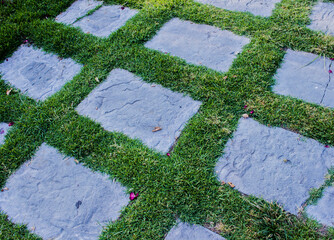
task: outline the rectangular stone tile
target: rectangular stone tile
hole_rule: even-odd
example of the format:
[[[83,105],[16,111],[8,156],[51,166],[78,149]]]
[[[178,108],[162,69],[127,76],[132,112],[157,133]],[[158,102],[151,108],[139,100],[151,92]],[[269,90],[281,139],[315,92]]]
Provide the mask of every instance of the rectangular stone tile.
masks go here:
[[[178,225],[173,227],[168,234],[165,239],[166,240],[224,240],[225,238],[199,225],[191,225],[187,223],[179,223]]]
[[[75,22],[78,18],[83,16],[87,14],[90,10],[92,10],[98,6],[103,4],[103,1],[85,0],[77,0],[64,12],[60,14],[55,18],[56,22],[59,22],[67,24],[71,24]]]
[[[233,11],[249,12],[255,15],[259,15],[261,16],[268,17],[272,14],[272,10],[274,9],[276,4],[280,2],[282,0],[195,0],[195,1],[200,3],[212,5],[221,8]]]
[[[9,127],[7,123],[0,123],[0,147],[3,143],[4,145],[5,140],[5,137],[8,132],[10,127]]]
[[[318,201],[316,205],[311,205],[307,206],[306,211],[307,215],[313,218],[318,221],[322,224],[324,224],[330,227],[334,227],[334,187],[329,187],[324,190],[323,196]]]
[[[18,50],[14,52],[14,54],[0,65],[0,73],[3,75],[2,78],[29,96],[37,100],[44,100],[58,91],[69,81],[80,72],[82,66],[71,59],[62,59],[53,54],[46,53],[39,49],[26,45],[21,45]]]
[[[150,147],[163,152],[167,152],[173,144],[188,120],[198,111],[201,103],[179,93],[174,92],[155,84],[150,84],[143,82],[140,78],[129,72],[121,69],[116,69],[111,72],[106,81],[102,83],[88,95],[86,99],[78,105],[77,110],[79,114],[87,116],[101,124],[103,128],[109,131],[114,131],[121,132],[132,138],[137,138]],[[162,129],[158,131],[154,131],[158,127]]]
[[[73,24],[73,26],[80,27],[83,32],[92,34],[99,37],[106,37],[120,28],[131,18],[139,11],[134,10],[118,5],[113,5],[111,6],[104,6],[96,11],[91,15],[85,17],[77,22]]]
[[[296,215],[298,210],[308,198],[310,189],[320,187],[324,182],[324,178],[327,173],[329,168],[334,165],[334,148],[327,148],[315,140],[302,137],[295,133],[279,128],[266,127],[251,119],[241,119],[237,129],[233,136],[228,142],[224,150],[224,155],[219,159],[215,169],[220,181],[231,182],[235,185],[238,190],[244,193],[262,197],[268,201],[278,201],[279,204],[283,204],[284,209]]]
[[[199,24],[195,24],[189,21],[183,21],[177,18],[174,18],[165,24],[160,30],[154,38],[145,44],[146,47],[164,52],[167,52],[184,59],[188,62],[197,65],[203,65],[218,71],[228,71],[238,53],[242,51],[242,47],[250,42],[248,38],[236,35],[232,32],[207,25]]]
[[[320,31],[324,32],[326,34],[333,35],[334,37],[334,3],[320,2],[318,2],[314,7],[312,11],[312,12],[311,16],[310,14],[311,24],[307,27],[313,30]]]
[[[283,61],[274,78],[277,82],[273,87],[273,92],[283,95],[291,96],[310,102],[318,104],[323,104],[322,100],[324,96],[326,87],[327,87],[329,80],[329,70],[331,62],[330,58],[326,58],[310,53],[295,51],[288,49]],[[334,102],[330,103],[326,102],[326,106],[334,107]]]
[[[33,158],[24,164],[10,177],[5,185],[8,189],[0,193],[0,209],[4,211],[14,223],[23,224],[27,224],[28,229],[35,228],[34,232],[45,239],[78,239],[85,240],[97,239],[101,233],[103,225],[115,220],[119,217],[121,209],[127,205],[129,201],[124,188],[119,183],[111,181],[108,177],[99,173],[95,173],[80,164],[76,164],[73,158],[68,158],[58,152],[56,149],[49,146],[44,143],[38,150]]]

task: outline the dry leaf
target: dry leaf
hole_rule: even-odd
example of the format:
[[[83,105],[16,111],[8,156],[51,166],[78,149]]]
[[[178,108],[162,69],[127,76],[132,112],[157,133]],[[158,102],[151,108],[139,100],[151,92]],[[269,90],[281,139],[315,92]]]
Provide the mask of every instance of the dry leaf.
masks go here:
[[[76,159],[73,160],[78,164],[79,164],[79,161]]]
[[[152,132],[156,132],[162,130],[162,128],[160,127],[155,127],[152,131]]]
[[[97,78],[99,77],[95,77],[95,79],[98,83],[99,82],[101,81]]]
[[[8,94],[9,96],[12,90],[12,88],[6,91],[7,96]]]
[[[250,117],[249,116],[248,114],[243,114],[242,117],[246,119]]]
[[[225,185],[225,182],[223,181],[220,183],[223,185]]]
[[[236,78],[237,76],[238,75],[233,75],[233,78]]]
[[[151,85],[151,87],[156,87],[156,85]]]
[[[36,227],[35,226],[30,229],[33,231],[35,231]]]
[[[232,188],[236,187],[235,186],[232,182],[228,182],[229,186]]]
[[[228,77],[229,76],[224,76],[223,78],[225,81]]]

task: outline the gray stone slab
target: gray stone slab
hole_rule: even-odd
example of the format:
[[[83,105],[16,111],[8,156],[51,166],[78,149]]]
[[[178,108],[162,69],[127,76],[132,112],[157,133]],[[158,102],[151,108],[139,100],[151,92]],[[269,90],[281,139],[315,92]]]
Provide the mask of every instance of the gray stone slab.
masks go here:
[[[121,69],[116,69],[111,72],[106,81],[93,90],[86,99],[78,105],[77,110],[79,114],[87,116],[99,122],[105,130],[122,132],[132,138],[139,138],[145,144],[159,151],[167,152],[174,143],[186,123],[198,110],[201,103],[179,93],[173,92],[158,85],[154,84],[153,85],[143,82],[140,78],[129,72]],[[162,131],[151,132],[156,127],[161,127]]]
[[[310,102],[327,106],[334,107],[334,102],[327,101],[323,101],[326,89],[330,79],[330,75],[329,71],[331,62],[330,58],[326,58],[310,53],[295,51],[288,49],[282,64],[274,77],[276,81],[276,85],[273,86],[273,91],[278,94],[292,96]],[[333,92],[328,91],[328,98]]]
[[[333,35],[334,37],[334,3],[329,3],[319,2],[314,6],[311,16],[310,14],[311,23],[308,27],[313,30],[319,31],[323,31],[326,34]]]
[[[29,96],[37,100],[44,100],[48,97],[59,91],[66,82],[70,81],[73,77],[79,73],[81,69],[81,65],[76,63],[71,59],[62,59],[52,54],[48,54],[39,49],[37,49],[27,45],[21,45],[18,50],[14,52],[14,54],[0,65],[0,73],[3,75],[2,78]]]
[[[334,227],[334,187],[330,187],[324,190],[323,197],[318,201],[317,205],[311,205],[307,206],[306,211],[307,215],[315,219],[321,223],[329,226]]]
[[[302,137],[295,133],[279,128],[272,128],[262,125],[251,119],[241,119],[237,130],[234,134],[233,138],[229,140],[224,151],[225,153],[219,160],[215,169],[219,179],[226,182],[232,182],[240,192],[261,197],[268,201],[272,201],[277,200],[279,204],[283,204],[284,209],[296,215],[298,210],[307,199],[311,188],[319,188],[324,182],[324,178],[327,173],[329,168],[334,165],[334,148],[327,148],[315,140]]]
[[[0,145],[4,144],[5,140],[5,137],[8,132],[9,128],[10,128],[7,123],[0,123]]]
[[[325,107],[326,106],[334,107],[334,62],[333,60],[332,64],[331,69],[333,72],[331,75],[330,73],[330,80],[326,89],[322,103]]]
[[[179,223],[178,225],[172,228],[166,237],[165,240],[224,240],[225,238],[199,225],[191,225],[187,223]]]
[[[118,5],[114,5],[110,6],[104,6],[96,11],[91,15],[87,16],[72,25],[81,28],[83,32],[92,34],[99,37],[106,37],[120,28],[131,18],[139,11],[134,10]]]
[[[119,183],[109,180],[108,177],[99,173],[95,173],[80,164],[76,164],[73,158],[66,158],[55,149],[43,143],[32,160],[24,163],[18,171],[11,175],[6,184],[8,190],[0,193],[0,209],[4,211],[16,223],[23,223],[28,224],[28,229],[36,229],[33,231],[45,239],[97,239],[101,232],[103,226],[119,217],[121,208],[127,205],[129,201],[124,188]]]
[[[59,22],[67,24],[71,24],[76,21],[79,17],[81,17],[85,15],[91,10],[92,10],[98,6],[103,4],[103,2],[101,1],[87,0],[77,0],[64,12],[60,14],[55,18],[56,22]]]
[[[272,10],[275,8],[275,4],[281,1],[282,0],[194,0],[200,3],[212,5],[221,8],[233,11],[236,11],[249,12],[255,15],[259,15],[261,16],[268,17],[272,14]]]
[[[242,51],[242,47],[250,42],[248,38],[236,35],[229,31],[220,29],[212,26],[201,24],[195,24],[189,21],[183,21],[177,18],[174,18],[165,24],[160,30],[154,38],[145,44],[146,47],[164,52],[166,52],[184,59],[188,62],[197,65],[203,65],[218,71],[227,71],[236,57],[238,53]]]

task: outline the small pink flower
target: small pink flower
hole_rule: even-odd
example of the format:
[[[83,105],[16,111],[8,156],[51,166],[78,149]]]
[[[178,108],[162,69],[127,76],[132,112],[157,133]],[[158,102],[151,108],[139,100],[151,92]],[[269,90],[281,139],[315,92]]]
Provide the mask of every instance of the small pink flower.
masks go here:
[[[329,70],[330,75],[332,73],[334,72],[331,70]]]
[[[139,195],[139,193],[136,194],[132,192],[131,191],[129,199],[132,201],[132,200],[136,199]]]
[[[334,58],[330,58],[331,61],[334,61]]]
[[[250,113],[250,114],[254,114],[254,113],[253,109]]]
[[[5,60],[8,61],[8,59]]]
[[[14,124],[14,122],[11,122],[7,125],[9,126],[13,126]]]
[[[245,109],[249,106],[246,105],[244,105],[244,109]]]
[[[329,148],[329,145],[325,145],[325,148]]]
[[[121,10],[124,10],[126,8],[123,6],[122,5]]]
[[[24,40],[24,43],[28,43],[28,40]]]
[[[170,157],[170,153],[165,154],[169,157]]]

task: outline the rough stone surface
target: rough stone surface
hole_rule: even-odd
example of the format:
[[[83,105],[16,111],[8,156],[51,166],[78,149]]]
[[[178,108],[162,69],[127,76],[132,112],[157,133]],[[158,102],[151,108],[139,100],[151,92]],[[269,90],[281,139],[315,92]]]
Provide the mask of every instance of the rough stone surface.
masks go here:
[[[165,240],[224,240],[225,238],[199,225],[191,225],[187,223],[179,223],[177,226],[173,227],[166,237]]]
[[[43,143],[31,161],[24,163],[18,171],[11,175],[6,184],[8,191],[0,192],[0,209],[4,211],[16,223],[28,223],[28,229],[35,228],[35,232],[45,239],[97,239],[101,233],[103,225],[115,220],[119,217],[121,208],[127,205],[129,200],[125,193],[125,189],[119,183],[109,180],[107,176],[102,175],[99,173],[94,173],[80,164],[76,164],[73,158],[66,158],[55,149]]]
[[[178,18],[174,18],[164,25],[155,37],[145,44],[146,47],[164,52],[168,52],[175,56],[181,57],[190,63],[198,65],[203,65],[218,71],[227,71],[239,52],[241,52],[243,46],[251,41],[248,38],[236,35],[229,31],[220,29],[212,26],[200,24],[195,24],[189,21],[182,21]]]
[[[249,12],[255,15],[258,15],[266,17],[270,16],[272,14],[272,10],[275,8],[275,4],[281,1],[282,0],[194,0],[196,1],[204,4],[208,4],[221,8],[229,10],[236,11]]]
[[[330,187],[324,190],[323,197],[318,201],[317,205],[309,205],[306,209],[307,215],[317,220],[321,223],[329,226],[334,227],[334,207],[333,209],[334,203],[334,187]]]
[[[10,128],[7,123],[0,123],[0,145],[4,144],[5,140],[5,136],[8,132],[9,128]]]
[[[314,6],[311,16],[310,14],[311,23],[308,27],[313,30],[319,31],[323,31],[325,34],[329,34],[334,36],[334,3],[329,3],[319,2]]]
[[[72,79],[75,75],[79,73],[81,69],[81,65],[77,64],[71,59],[62,59],[52,54],[48,54],[39,49],[36,49],[31,46],[26,45],[22,45],[14,54],[0,65],[0,71],[3,75],[2,78],[31,97],[37,100],[44,100],[61,89],[64,84]]]
[[[76,21],[79,17],[81,17],[85,15],[91,10],[92,10],[98,6],[103,4],[103,2],[102,1],[84,0],[76,0],[67,10],[56,17],[56,22],[59,22],[67,24],[71,24]]]
[[[85,33],[90,33],[96,36],[101,37],[105,37],[109,36],[113,32],[114,32],[124,25],[127,21],[135,15],[138,11],[130,9],[125,7],[125,8],[119,5],[114,5],[112,6],[104,6],[99,9],[92,14],[84,18],[73,24],[73,26],[77,26],[81,28]]]
[[[326,148],[315,140],[302,137],[295,133],[279,128],[272,128],[262,125],[251,119],[241,119],[237,130],[234,134],[233,139],[229,140],[224,151],[225,153],[223,157],[219,159],[215,169],[218,176],[221,181],[232,182],[240,192],[251,194],[269,201],[277,200],[279,204],[283,204],[284,209],[296,215],[298,210],[307,199],[311,188],[317,188],[322,185],[329,168],[334,165],[334,148]]]
[[[310,53],[287,50],[286,54],[280,69],[279,69],[274,77],[276,81],[276,85],[273,87],[273,91],[282,95],[287,95],[305,100],[306,101],[331,107],[334,107],[334,101],[332,101],[334,97],[333,84],[332,86],[331,80],[333,74],[330,74],[329,71],[332,67],[332,61],[328,58],[321,57],[317,55]]]
[[[185,124],[198,110],[200,106],[200,102],[192,100],[192,99],[179,93],[175,93],[156,84],[152,85],[144,82],[139,78],[126,70],[116,69],[111,72],[106,81],[101,84],[89,94],[89,95],[77,108],[79,114],[87,116],[101,123],[102,127],[109,131],[115,131],[122,132],[133,138],[139,138],[148,146],[163,152],[167,152],[179,135]],[[156,132],[151,131],[157,126],[163,129]]]

